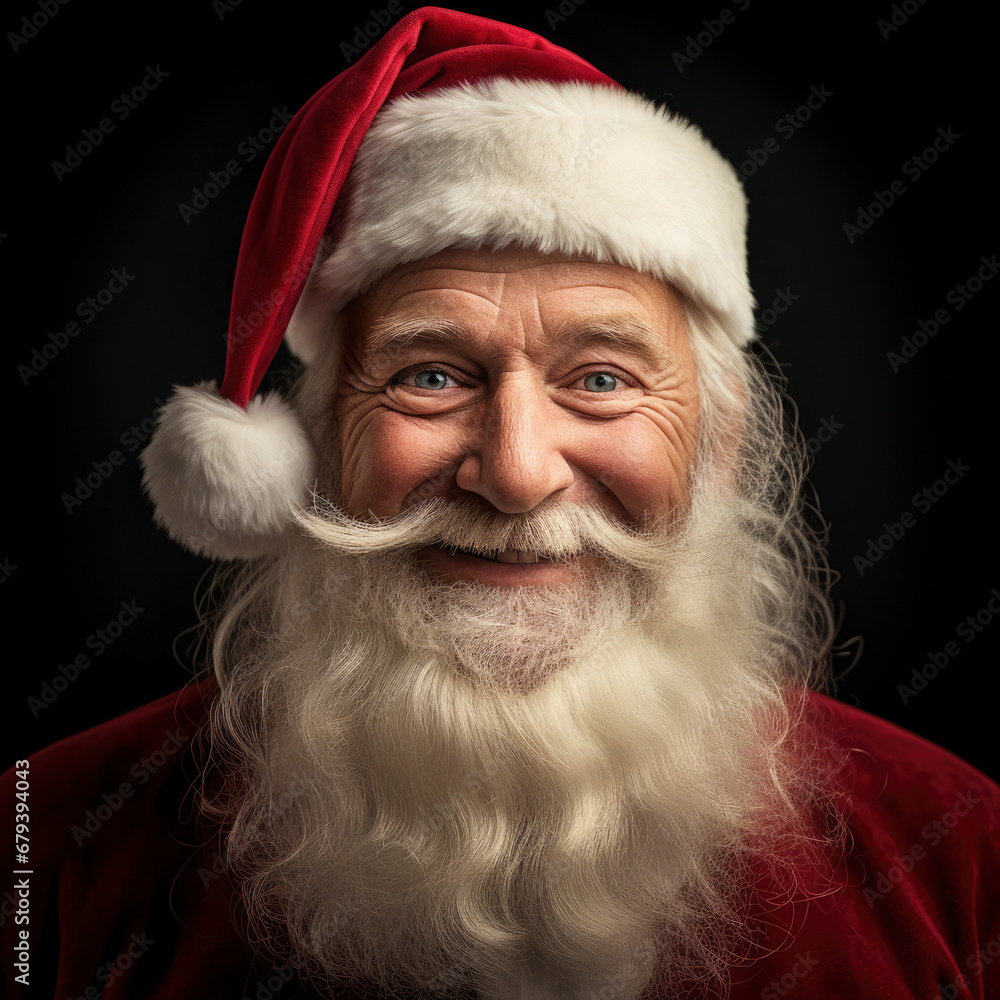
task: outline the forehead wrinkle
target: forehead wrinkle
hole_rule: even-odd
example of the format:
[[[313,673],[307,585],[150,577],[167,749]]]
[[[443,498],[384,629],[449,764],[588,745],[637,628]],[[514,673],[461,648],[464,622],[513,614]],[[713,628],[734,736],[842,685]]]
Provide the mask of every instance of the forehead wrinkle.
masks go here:
[[[572,347],[585,346],[593,343],[607,345],[661,366],[671,353],[666,338],[643,322],[632,317],[614,315],[576,318],[549,331],[546,339]],[[402,350],[409,344],[443,342],[461,346],[471,342],[475,335],[466,327],[448,318],[419,316],[403,317],[384,316],[375,321],[367,332],[365,354]],[[536,310],[532,317],[542,325]]]
[[[369,354],[388,349],[399,350],[411,343],[441,341],[459,344],[468,343],[473,337],[472,328],[482,324],[482,316],[474,315],[471,328],[441,313],[449,310],[438,301],[434,293],[457,293],[461,299],[468,295],[487,305],[494,314],[500,309],[506,283],[506,274],[489,275],[497,283],[497,288],[486,290],[458,286],[451,282],[443,284],[425,285],[403,290],[391,297],[391,304],[381,316],[371,322],[366,337],[365,352]],[[407,298],[432,293],[431,309],[417,301],[416,306],[411,303],[404,304]],[[467,302],[461,311],[470,308]],[[415,313],[407,314],[409,310],[415,308]],[[473,309],[474,314],[479,313],[479,309]],[[427,275],[426,271],[415,274]]]
[[[384,276],[375,286],[383,298],[391,300],[394,306],[409,295],[440,291],[453,291],[476,296],[496,306],[502,291],[506,275],[501,272],[486,271],[471,267],[462,268],[443,264],[437,264],[429,267],[405,266]]]

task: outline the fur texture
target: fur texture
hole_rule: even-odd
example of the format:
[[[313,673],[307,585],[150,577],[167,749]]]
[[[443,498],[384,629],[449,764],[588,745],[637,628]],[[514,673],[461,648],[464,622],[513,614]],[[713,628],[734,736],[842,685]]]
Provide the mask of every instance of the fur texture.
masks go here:
[[[501,246],[518,241],[546,252],[580,253],[649,273],[674,284],[718,319],[729,346],[746,344],[753,336],[753,299],[748,285],[745,257],[746,200],[735,172],[693,125],[634,93],[576,83],[560,84],[495,79],[433,93],[399,97],[380,112],[364,138],[330,228],[332,255],[320,253],[285,337],[291,349],[307,363],[316,356],[331,314],[398,265],[428,257],[448,247]]]
[[[213,381],[177,389],[159,413],[158,427],[142,455],[145,488],[155,505],[155,519],[173,539],[197,554],[220,559],[249,558],[273,552],[290,523],[290,509],[301,507],[309,495],[308,487],[313,478],[314,459],[310,441],[295,411],[276,394],[254,398],[246,411],[220,396]]]

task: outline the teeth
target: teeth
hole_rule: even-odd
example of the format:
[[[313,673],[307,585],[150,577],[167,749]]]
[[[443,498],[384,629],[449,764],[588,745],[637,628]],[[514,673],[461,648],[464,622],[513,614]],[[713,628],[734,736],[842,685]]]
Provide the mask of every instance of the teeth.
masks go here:
[[[533,550],[508,549],[497,553],[482,553],[471,550],[464,550],[460,548],[451,546],[443,546],[450,555],[462,554],[473,555],[493,561],[510,564],[535,564],[541,561],[548,561],[546,557]]]
[[[521,563],[523,564],[540,562],[540,558],[537,552],[526,550],[507,549],[501,552],[496,556],[497,561],[504,563]]]

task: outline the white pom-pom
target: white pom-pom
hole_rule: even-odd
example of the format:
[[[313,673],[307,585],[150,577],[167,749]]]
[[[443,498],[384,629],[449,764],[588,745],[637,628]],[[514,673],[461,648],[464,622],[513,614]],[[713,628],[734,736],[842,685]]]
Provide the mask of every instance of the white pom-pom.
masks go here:
[[[307,502],[314,466],[312,447],[296,412],[277,394],[253,398],[246,410],[220,396],[213,381],[190,387],[178,387],[160,412],[158,426],[142,455],[145,488],[155,505],[155,519],[174,539],[197,554],[220,559],[250,558],[274,551],[290,522],[290,510]]]

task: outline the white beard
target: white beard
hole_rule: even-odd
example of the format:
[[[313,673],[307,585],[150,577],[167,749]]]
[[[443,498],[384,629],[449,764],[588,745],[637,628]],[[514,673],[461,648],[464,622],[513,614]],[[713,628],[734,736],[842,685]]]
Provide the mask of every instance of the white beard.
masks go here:
[[[821,777],[796,762],[804,748],[787,739],[801,694],[791,662],[801,650],[772,612],[785,597],[776,573],[755,582],[754,533],[740,526],[739,504],[707,503],[697,495],[682,530],[637,540],[610,523],[595,530],[601,545],[626,554],[569,588],[505,590],[431,583],[411,555],[438,528],[396,528],[354,525],[335,512],[303,521],[314,537],[290,539],[287,553],[264,568],[245,571],[216,634],[225,655],[223,691],[213,709],[210,735],[232,782],[208,808],[230,821],[229,858],[260,936],[283,941],[306,973],[334,982],[354,978],[433,997],[477,995],[484,1000],[638,998],[658,966],[672,977],[724,977],[727,963],[748,953],[741,876],[751,850],[792,889],[794,863],[823,853],[809,822]],[[578,517],[562,523],[538,529],[550,546],[581,529]],[[518,532],[534,531],[526,514],[515,518]]]

